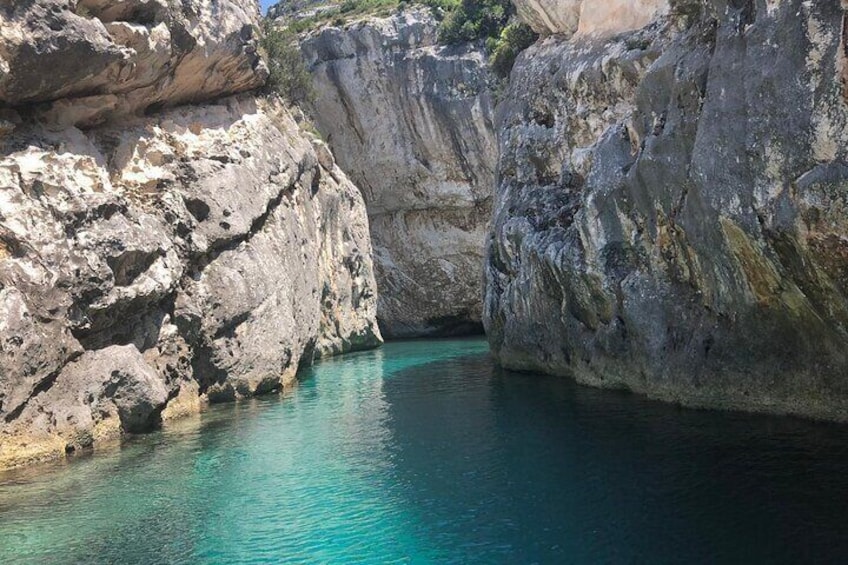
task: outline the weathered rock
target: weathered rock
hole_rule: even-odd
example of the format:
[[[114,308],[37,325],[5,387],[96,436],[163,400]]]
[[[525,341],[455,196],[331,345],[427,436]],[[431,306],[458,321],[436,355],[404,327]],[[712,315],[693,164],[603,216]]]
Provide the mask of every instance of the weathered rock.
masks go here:
[[[669,0],[513,0],[519,15],[533,30],[542,35],[558,34],[569,36],[576,34],[609,35],[639,29],[651,22],[653,18],[667,13],[669,8]]]
[[[98,442],[118,436],[122,432],[145,432],[156,426],[168,399],[168,391],[164,382],[133,345],[107,347],[97,351],[89,351],[67,365],[34,393],[10,423],[0,446],[0,462],[21,464],[92,446]]]
[[[576,33],[579,24],[581,8],[584,0],[514,0],[514,4],[519,17],[537,33],[544,35],[557,34],[564,34],[571,35]]]
[[[500,161],[494,225],[488,254],[485,320],[495,355],[507,367],[570,375],[590,385],[625,388],[688,405],[744,409],[848,420],[848,247],[844,209],[848,187],[848,108],[846,104],[844,27],[848,18],[839,1],[725,2],[672,1],[670,16],[656,18],[648,27],[613,37],[580,35],[542,40],[520,57],[499,115]]]
[[[257,53],[258,6],[254,0],[225,0],[213,3],[194,0],[171,2],[164,0],[34,0],[25,2],[6,2],[0,5],[0,106],[23,106],[56,129],[74,125],[88,127],[131,113],[149,112],[165,106],[204,100],[253,89],[261,85],[267,76],[267,69]]]
[[[268,9],[266,17],[284,24],[289,22],[312,18],[330,10],[334,10],[339,8],[342,3],[338,0],[286,0],[273,5]]]
[[[84,133],[74,128],[56,132],[24,124],[0,142],[0,453],[0,467],[64,453],[125,432],[143,431],[165,417],[197,409],[200,399],[229,399],[277,389],[292,382],[298,366],[320,356],[375,346],[381,341],[376,324],[376,296],[366,213],[360,193],[329,159],[319,158],[310,139],[281,107],[247,97],[196,107],[186,107]]]
[[[491,78],[481,46],[445,47],[436,46],[436,23],[427,9],[412,9],[388,18],[363,20],[342,28],[328,27],[304,39],[300,45],[313,77],[317,97],[314,110],[317,127],[328,141],[338,162],[364,193],[371,225],[380,294],[378,312],[381,328],[388,337],[399,337],[461,333],[479,329],[482,309],[481,292],[483,244],[490,213],[496,153],[492,116]]]

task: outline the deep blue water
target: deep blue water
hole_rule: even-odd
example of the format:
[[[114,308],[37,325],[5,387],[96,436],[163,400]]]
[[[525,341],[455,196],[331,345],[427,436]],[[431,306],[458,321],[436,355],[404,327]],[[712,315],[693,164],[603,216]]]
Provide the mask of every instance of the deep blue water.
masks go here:
[[[0,476],[0,563],[559,563],[848,563],[848,428],[789,419],[679,409],[627,394],[584,388],[562,379],[505,373],[494,368],[480,339],[391,343],[383,349],[324,362],[304,373],[302,384],[288,395],[213,407],[204,414],[115,449],[65,463]]]

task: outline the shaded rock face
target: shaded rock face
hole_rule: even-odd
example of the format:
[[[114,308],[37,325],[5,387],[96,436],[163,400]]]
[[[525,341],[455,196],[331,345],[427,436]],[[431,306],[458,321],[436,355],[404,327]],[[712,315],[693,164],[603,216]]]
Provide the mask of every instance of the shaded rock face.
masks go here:
[[[0,7],[0,105],[13,106],[29,105],[28,110],[57,129],[73,125],[90,127],[129,113],[152,112],[164,106],[204,100],[257,88],[267,78],[267,69],[257,53],[258,7],[253,0],[225,0],[213,2],[190,0],[175,2],[164,0],[30,0],[19,2],[4,2]]]
[[[495,356],[507,367],[569,375],[592,385],[625,388],[688,405],[744,409],[848,420],[848,255],[845,208],[848,191],[845,12],[839,1],[725,2],[673,1],[668,17],[659,17],[646,28],[609,37],[549,37],[522,54],[511,78],[511,89],[499,111],[499,178],[486,272],[485,321]]]
[[[491,79],[482,49],[474,46],[447,48],[436,46],[436,23],[427,10],[413,9],[386,19],[375,19],[354,23],[344,28],[326,28],[302,40],[301,48],[312,74],[317,95],[314,108],[317,127],[326,138],[342,168],[351,176],[363,193],[370,218],[379,292],[378,317],[385,336],[392,338],[474,332],[481,330],[483,245],[490,213],[496,153],[492,114]]]
[[[157,109],[191,100],[206,99],[256,86],[264,76],[247,31],[258,16],[258,6],[252,1],[194,2],[190,1],[66,2],[36,0],[0,6],[0,102],[16,108],[0,108],[0,469],[83,449],[123,434],[148,430],[166,419],[199,410],[202,401],[228,400],[278,389],[292,382],[298,367],[322,356],[376,346],[382,341],[376,323],[376,291],[367,218],[361,194],[338,167],[326,145],[303,131],[282,106],[247,95],[167,110]],[[120,92],[122,104],[91,120],[76,120],[81,103]],[[118,27],[142,43],[116,47]],[[108,123],[82,131],[72,124],[90,126],[103,120]],[[143,107],[150,116],[133,116]]]

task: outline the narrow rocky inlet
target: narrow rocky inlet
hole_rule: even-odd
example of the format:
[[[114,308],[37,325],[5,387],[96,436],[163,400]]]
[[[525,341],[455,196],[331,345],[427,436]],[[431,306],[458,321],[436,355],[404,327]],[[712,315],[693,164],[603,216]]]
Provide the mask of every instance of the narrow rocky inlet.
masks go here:
[[[349,563],[844,562],[848,557],[848,529],[835,502],[848,492],[848,220],[848,2],[844,0],[400,0],[15,0],[0,4],[0,562],[21,563]]]

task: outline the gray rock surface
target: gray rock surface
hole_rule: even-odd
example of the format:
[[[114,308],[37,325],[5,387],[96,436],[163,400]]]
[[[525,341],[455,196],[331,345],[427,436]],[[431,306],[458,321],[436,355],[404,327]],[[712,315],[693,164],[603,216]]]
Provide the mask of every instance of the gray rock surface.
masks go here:
[[[278,21],[278,23],[287,24],[292,22],[314,17],[328,11],[338,9],[341,3],[339,0],[285,0],[269,7],[266,17]]]
[[[283,108],[248,97],[171,110],[152,117],[84,133],[74,128],[57,133],[27,125],[3,140],[0,177],[0,467],[55,455],[122,432],[143,431],[164,417],[198,409],[199,400],[227,400],[277,389],[292,382],[298,366],[321,356],[375,346],[381,342],[376,320],[376,295],[366,214],[360,193],[333,162],[322,142],[310,140]]]
[[[59,129],[72,125],[90,127],[129,113],[153,112],[163,106],[204,100],[253,89],[263,84],[268,72],[257,51],[258,7],[254,0],[183,1],[155,0],[31,0],[0,3],[0,105],[25,106],[42,120]]]
[[[480,330],[483,247],[489,218],[496,157],[493,123],[491,80],[483,51],[479,46],[445,47],[436,46],[436,23],[427,9],[410,9],[389,18],[372,18],[339,27],[327,27],[304,39],[300,46],[313,76],[317,97],[314,106],[315,123],[331,147],[340,165],[363,192],[370,220],[379,291],[378,318],[386,337],[441,335]]]
[[[562,36],[581,35],[607,35],[639,29],[651,22],[655,17],[667,14],[669,7],[669,0],[514,0],[514,5],[520,18],[539,34],[544,35],[557,34]]]
[[[500,156],[494,223],[487,256],[485,321],[495,356],[507,367],[569,375],[587,384],[628,389],[687,405],[755,410],[848,421],[848,254],[845,207],[848,184],[848,109],[846,102],[846,10],[839,1],[732,2],[679,0],[643,29],[615,34],[550,36],[520,56],[498,117]]]
[[[204,100],[258,86],[265,75],[247,31],[257,21],[258,7],[253,0],[212,2],[140,0],[123,2],[33,0],[0,6],[0,107],[0,128],[0,468],[19,465],[98,445],[121,434],[145,431],[167,419],[198,411],[204,402],[235,399],[285,387],[293,382],[298,367],[322,356],[376,346],[382,341],[376,322],[376,290],[367,217],[362,196],[337,165],[326,145],[302,129],[283,106],[247,94],[198,105],[161,110],[190,100]],[[102,113],[101,98],[119,94],[122,105]],[[95,108],[94,119],[77,120],[82,107]],[[143,108],[150,116],[135,116]]]

